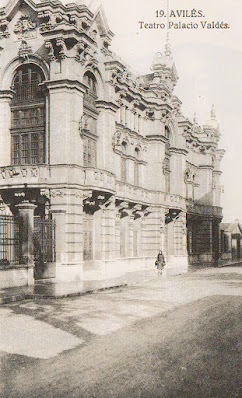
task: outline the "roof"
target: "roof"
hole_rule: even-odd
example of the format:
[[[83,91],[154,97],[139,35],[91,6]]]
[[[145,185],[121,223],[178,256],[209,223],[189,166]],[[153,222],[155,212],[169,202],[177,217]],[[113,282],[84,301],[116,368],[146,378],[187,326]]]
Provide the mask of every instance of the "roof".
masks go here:
[[[221,223],[220,225],[220,229],[226,232],[230,232],[232,234],[241,234],[242,236],[242,227],[239,222],[240,221],[237,221],[233,223]]]

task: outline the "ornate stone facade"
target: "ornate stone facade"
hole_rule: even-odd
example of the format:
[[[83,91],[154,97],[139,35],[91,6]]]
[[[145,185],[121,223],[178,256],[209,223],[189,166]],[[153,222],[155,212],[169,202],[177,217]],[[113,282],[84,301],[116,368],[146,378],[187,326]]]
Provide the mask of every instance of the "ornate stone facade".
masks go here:
[[[0,194],[13,213],[17,212],[17,207],[22,200],[29,200],[36,205],[35,214],[43,218],[51,215],[56,223],[56,278],[61,280],[82,279],[83,272],[97,269],[117,273],[139,268],[153,267],[158,250],[162,247],[167,260],[167,268],[170,273],[180,273],[186,271],[189,262],[206,261],[213,263],[217,259],[218,247],[217,227],[222,217],[220,206],[220,163],[223,153],[218,147],[220,133],[213,108],[210,120],[203,126],[199,126],[195,117],[192,123],[181,113],[181,101],[173,94],[178,77],[168,40],[164,54],[157,53],[152,64],[152,72],[143,76],[134,75],[110,48],[113,35],[108,26],[102,8],[94,15],[86,6],[71,4],[65,6],[57,0],[38,2],[31,0],[10,0],[6,7],[0,10],[1,67],[0,72]]]

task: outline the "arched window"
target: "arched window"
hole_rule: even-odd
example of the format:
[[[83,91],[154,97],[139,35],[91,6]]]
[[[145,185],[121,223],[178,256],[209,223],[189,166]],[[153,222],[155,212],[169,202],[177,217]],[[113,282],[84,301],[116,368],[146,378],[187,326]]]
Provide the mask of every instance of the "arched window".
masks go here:
[[[13,79],[12,87],[14,94],[11,104],[11,154],[12,164],[16,165],[35,164],[45,163],[45,98],[42,90],[39,84],[44,80],[44,75],[40,68],[33,64],[24,64],[18,68]]]
[[[83,78],[83,82],[88,88],[88,89],[84,96],[84,106],[90,107],[96,109],[97,89],[97,84],[96,79],[92,72],[88,71],[89,72],[86,72]]]

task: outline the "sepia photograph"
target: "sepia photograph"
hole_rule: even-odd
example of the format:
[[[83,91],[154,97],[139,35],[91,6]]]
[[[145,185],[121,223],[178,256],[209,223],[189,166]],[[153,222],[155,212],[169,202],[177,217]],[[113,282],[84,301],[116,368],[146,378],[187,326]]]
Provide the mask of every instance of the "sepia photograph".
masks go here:
[[[241,336],[242,214],[242,84],[242,27],[240,19],[242,3],[238,0],[24,0],[0,0],[0,398],[235,398],[241,395]]]

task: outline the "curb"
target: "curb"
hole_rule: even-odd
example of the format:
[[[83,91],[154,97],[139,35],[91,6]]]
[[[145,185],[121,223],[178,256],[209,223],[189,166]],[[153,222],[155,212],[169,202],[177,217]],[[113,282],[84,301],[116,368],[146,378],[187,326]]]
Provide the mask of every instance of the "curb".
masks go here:
[[[15,302],[23,301],[27,300],[46,299],[55,299],[55,300],[59,299],[77,297],[104,291],[106,291],[114,289],[127,287],[129,285],[126,283],[124,284],[118,285],[90,290],[79,292],[67,293],[54,295],[42,294],[35,294],[25,293],[14,295],[4,297],[0,298],[0,305],[3,305]]]

